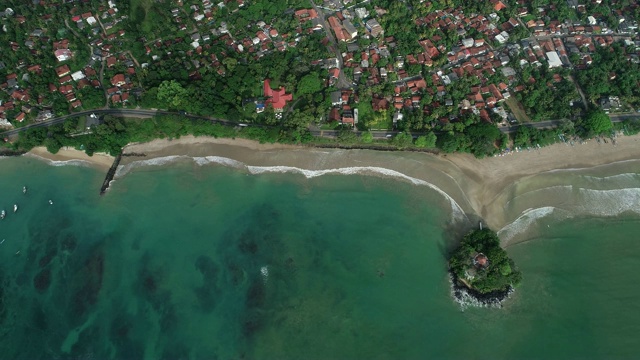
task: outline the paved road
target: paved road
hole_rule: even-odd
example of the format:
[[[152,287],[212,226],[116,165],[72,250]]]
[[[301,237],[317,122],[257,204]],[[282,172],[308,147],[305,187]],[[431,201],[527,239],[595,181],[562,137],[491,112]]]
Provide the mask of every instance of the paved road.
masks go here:
[[[517,131],[520,126],[525,126],[540,129],[544,129],[555,128],[560,124],[562,120],[551,120],[540,122],[514,125],[500,128],[500,131],[504,133],[513,133]],[[612,122],[620,122],[631,119],[640,119],[640,114],[628,113],[630,114],[615,114],[610,116]],[[335,138],[339,135],[340,131],[332,130],[314,130],[310,133],[315,136],[328,137]],[[380,139],[392,137],[400,133],[400,131],[370,131],[375,139]],[[354,134],[361,135],[362,131],[355,131]],[[421,133],[411,133],[415,136],[421,135]]]
[[[556,34],[552,35],[531,35],[527,40],[535,39],[538,40],[550,40],[554,38],[562,38],[575,37],[577,34]],[[579,36],[588,37],[601,37],[610,36],[615,39],[620,39],[631,38],[634,36],[631,34],[591,34],[586,33],[582,34],[578,34]]]
[[[525,126],[540,129],[545,129],[557,127],[563,120],[550,120],[544,121],[531,123],[521,124],[499,128],[504,133],[512,133],[516,131],[521,126]],[[623,114],[610,114],[609,117],[613,123],[621,122],[625,120],[640,119],[640,113],[627,113]]]
[[[0,136],[5,137],[13,136],[28,129],[40,127],[46,127],[62,123],[68,118],[98,114],[121,115],[119,116],[149,118],[158,115],[178,115],[193,119],[199,119],[230,126],[238,126],[243,123],[204,116],[195,115],[161,110],[135,109],[95,109],[67,115],[51,119],[43,122],[31,124],[23,127],[7,131],[0,133]],[[540,122],[514,125],[500,128],[503,133],[515,133],[520,126],[526,126],[540,129],[553,128],[558,126],[562,120],[551,120]],[[620,122],[631,119],[640,119],[640,113],[628,113],[624,114],[612,114],[610,117],[612,122]],[[334,130],[310,130],[311,134],[315,136],[330,137],[338,137],[339,131]],[[400,131],[372,131],[373,137],[377,139],[392,137],[398,134]],[[270,126],[256,124],[251,124],[252,127],[261,127],[266,128]],[[359,136],[362,132],[360,131],[354,131]],[[421,133],[414,133],[415,137]]]
[[[92,114],[101,114],[118,115],[128,117],[136,117],[149,118],[158,115],[178,115],[193,119],[200,119],[226,125],[235,126],[239,125],[242,123],[227,120],[203,116],[187,114],[180,114],[179,112],[175,112],[160,110],[134,109],[95,109],[71,114],[32,124],[22,127],[0,133],[0,136],[6,137],[16,135],[21,132],[32,128],[45,127],[63,123],[66,119],[75,117],[91,115]],[[266,126],[252,124],[251,126],[265,127]]]
[[[338,60],[338,67],[340,71],[339,76],[337,80],[336,86],[341,89],[352,88],[352,81],[348,80],[343,70],[343,59],[336,40],[332,32],[329,24],[326,19],[325,15],[322,9],[317,6],[314,1],[311,1],[312,6],[319,16],[321,21],[320,22],[331,44],[328,48],[330,51],[334,52],[336,57]]]

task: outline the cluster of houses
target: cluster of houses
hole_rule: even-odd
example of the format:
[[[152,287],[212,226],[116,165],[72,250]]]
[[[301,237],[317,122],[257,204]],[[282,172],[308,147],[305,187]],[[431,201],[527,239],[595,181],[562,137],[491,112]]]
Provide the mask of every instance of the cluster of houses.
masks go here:
[[[352,68],[355,82],[365,75],[367,87],[393,80],[395,87],[394,95],[375,95],[372,100],[372,107],[376,112],[395,107],[394,121],[402,119],[401,111],[422,109],[425,114],[431,114],[435,108],[457,106],[459,113],[473,112],[488,123],[497,118],[506,121],[510,114],[500,103],[510,98],[512,93],[524,90],[524,82],[534,83],[536,79],[520,79],[512,65],[527,66],[546,66],[551,69],[563,67],[580,69],[592,64],[591,54],[599,47],[609,46],[617,40],[640,48],[640,43],[634,40],[637,25],[632,19],[626,19],[626,26],[615,35],[600,21],[601,13],[588,18],[589,24],[582,25],[545,19],[546,8],[536,8],[537,18],[529,15],[527,2],[519,1],[518,18],[509,17],[505,19],[501,13],[508,7],[500,0],[490,0],[494,12],[487,15],[479,14],[466,14],[462,8],[437,10],[415,20],[415,26],[425,28],[436,34],[419,41],[422,52],[407,54],[402,57],[389,58],[389,50],[395,47],[395,37],[384,37],[377,43],[362,50],[351,43],[343,57],[345,68]],[[471,88],[471,92],[461,101],[454,102],[447,92],[448,85],[468,76],[480,79],[480,85]],[[349,18],[337,0],[330,0],[331,6],[338,11],[329,18],[332,29],[339,40],[349,41],[344,23]],[[420,65],[424,67],[442,67],[433,69],[428,84],[422,76],[406,72],[407,65]],[[455,32],[461,40],[451,46],[440,34]],[[337,120],[337,111],[342,104],[334,101],[332,96],[333,110],[330,119]],[[614,109],[619,102],[606,100],[603,107]],[[569,57],[573,54],[579,55],[581,62],[572,64]],[[388,58],[384,66],[376,66],[381,57]],[[640,58],[631,53],[628,60],[639,62]],[[427,94],[433,101],[425,104],[421,99]],[[616,11],[617,16],[623,23],[624,11]],[[555,73],[554,82],[562,81],[562,77]],[[529,36],[523,39],[521,34],[524,27]],[[442,117],[441,121],[446,122],[453,117]],[[355,9],[358,14],[367,11]],[[516,29],[520,35],[514,36]],[[502,76],[493,77],[494,73]]]
[[[30,104],[31,97],[27,89],[22,89],[18,84],[18,75],[15,73],[11,73],[6,76],[6,81],[0,84],[0,88],[9,94],[9,99],[4,102],[0,101],[0,126],[5,126],[10,125],[9,121],[23,122],[27,114],[31,113],[32,107]],[[10,112],[18,112],[13,119],[8,118],[7,113]],[[4,63],[0,63],[0,67],[4,66]],[[37,74],[38,69],[34,69],[36,74]]]
[[[70,20],[75,23],[78,29],[83,30],[89,27],[92,36],[96,36],[103,32],[107,32],[115,27],[118,23],[127,19],[127,16],[120,15],[115,0],[108,0],[106,5],[101,5],[96,9],[96,13],[88,12],[77,14],[77,8],[72,9],[71,14],[72,16]]]
[[[348,42],[354,40],[358,35],[358,30],[353,22],[355,18],[364,26],[364,30],[362,34],[365,38],[371,37],[376,38],[384,34],[384,31],[377,19],[370,16],[370,12],[366,8],[360,7],[353,10],[355,16],[349,9],[342,9],[333,15],[328,17],[328,23],[337,40],[341,42]],[[336,6],[335,2],[332,6]]]
[[[211,68],[221,76],[226,76],[226,69],[223,60],[231,56],[227,51],[217,51],[212,48],[217,45],[224,44],[229,50],[238,54],[250,54],[255,61],[274,51],[282,52],[292,47],[296,47],[303,35],[308,34],[321,30],[322,26],[317,12],[312,9],[291,10],[290,13],[298,20],[299,26],[290,32],[281,33],[274,24],[263,21],[258,21],[233,34],[227,23],[214,17],[215,12],[226,5],[229,1],[220,2],[215,4],[208,0],[186,6],[182,1],[175,2],[178,7],[171,9],[171,16],[178,25],[178,30],[188,30],[188,20],[197,30],[190,34],[190,41],[191,50],[185,53],[189,60],[186,64],[191,79],[198,79],[200,75],[200,68]],[[173,45],[183,42],[183,38],[177,37],[173,39],[159,39],[145,46],[147,55],[154,61],[160,60],[165,55],[171,52]],[[244,7],[245,3],[241,0],[236,0],[238,4],[236,11]]]
[[[47,89],[49,94],[60,94],[67,100],[69,109],[80,109],[84,105],[78,95],[86,87],[98,89],[103,93],[103,85],[100,80],[101,61],[105,60],[107,69],[122,64],[128,65],[127,76],[123,81],[124,74],[113,76],[111,80],[113,87],[107,90],[110,101],[114,104],[126,102],[132,85],[128,77],[135,73],[134,64],[127,57],[126,53],[116,54],[119,39],[125,34],[124,30],[110,30],[119,22],[125,20],[127,16],[119,16],[115,0],[109,0],[97,7],[95,12],[80,12],[78,7],[72,8],[66,20],[70,24],[75,24],[77,30],[62,27],[55,31],[48,27],[31,29],[23,44],[12,42],[11,47],[15,52],[23,46],[35,54],[53,57],[55,65],[51,66],[42,63],[28,64],[20,59],[17,65],[17,72],[9,74],[5,83],[0,84],[0,89],[9,94],[9,100],[0,101],[0,126],[8,126],[28,120],[39,122],[53,117],[54,109],[51,99],[41,94],[34,99],[31,79],[35,76],[41,77],[45,72],[55,73],[55,81],[49,83]],[[94,50],[86,64],[76,64],[78,48],[88,45]],[[72,43],[70,31],[79,31],[87,33],[89,44]],[[30,23],[26,21],[22,21],[25,17],[15,13],[10,9],[6,9],[0,16],[6,17],[13,16],[25,25]],[[40,23],[52,21],[54,15],[46,14],[41,16]],[[37,6],[47,6],[42,1]],[[0,66],[5,67],[4,63],[0,62]]]
[[[637,21],[631,16],[634,5],[612,12],[618,31],[613,33],[602,14],[588,14],[582,0],[565,0],[570,7],[586,15],[587,23],[551,20],[548,15],[556,6],[551,4],[538,7],[525,0],[518,0],[514,17],[506,15],[508,6],[501,0],[489,0],[491,14],[468,13],[462,8],[434,10],[412,20],[419,31],[433,35],[419,39],[412,53],[398,54],[396,37],[386,35],[383,25],[387,9],[353,0],[324,0],[323,7],[330,31],[346,50],[340,57],[316,60],[309,64],[327,69],[326,87],[336,87],[343,72],[356,84],[364,84],[368,87],[391,83],[393,92],[374,95],[370,103],[374,111],[394,110],[394,120],[401,121],[403,112],[409,110],[432,114],[439,108],[451,109],[448,114],[470,112],[489,122],[496,118],[492,113],[506,120],[507,114],[502,102],[524,88],[523,84],[536,79],[519,79],[517,67],[537,66],[583,69],[591,65],[593,52],[622,40],[627,46],[640,48],[636,35]],[[14,51],[23,47],[55,58],[55,67],[19,62],[16,71],[9,73],[0,86],[7,95],[0,104],[0,125],[32,118],[41,120],[52,114],[42,96],[33,98],[28,79],[55,70],[56,81],[49,84],[49,92],[63,94],[72,110],[83,106],[77,95],[85,86],[104,90],[109,105],[127,104],[136,90],[135,79],[137,71],[171,55],[177,46],[185,50],[182,62],[192,80],[200,79],[205,68],[225,77],[230,58],[237,54],[256,60],[273,52],[283,52],[298,45],[304,35],[324,32],[324,16],[312,8],[289,9],[286,13],[298,22],[289,30],[276,19],[253,22],[232,32],[227,24],[216,17],[216,13],[233,2],[237,2],[236,12],[245,7],[245,0],[227,0],[215,3],[209,0],[177,0],[169,15],[179,30],[187,31],[189,35],[148,41],[143,39],[146,55],[140,65],[130,52],[123,52],[121,46],[125,30],[118,24],[128,18],[117,9],[116,0],[107,0],[91,11],[73,9],[66,20],[89,38],[89,44],[93,52],[87,64],[75,65],[78,48],[67,29],[51,30],[46,27],[29,29],[23,43],[11,41],[8,46]],[[328,118],[348,125],[357,125],[359,96],[357,88],[331,92],[332,108]],[[256,111],[260,112],[269,105],[279,114],[293,98],[284,88],[272,89],[268,79],[263,86],[264,100],[256,102]],[[454,98],[448,92],[456,82],[469,77],[480,80],[463,98]],[[29,24],[26,18],[6,8],[0,17],[13,17],[21,24]],[[620,106],[615,94],[600,103],[612,110]],[[355,41],[358,37],[372,39],[365,47]],[[629,61],[640,62],[639,55],[629,51]],[[53,18],[50,14],[41,16],[45,22]],[[448,122],[452,117],[440,117],[440,122]],[[105,65],[104,74],[99,74],[102,61]],[[323,44],[330,47],[329,39],[324,37]],[[427,0],[420,6],[433,6]],[[454,42],[448,34],[456,35]],[[602,0],[589,0],[596,4]]]
[[[58,92],[65,96],[65,97],[73,109],[82,106],[82,102],[77,99],[74,89],[80,90],[87,86],[93,86],[100,88],[100,82],[96,78],[93,84],[87,79],[87,73],[91,75],[96,76],[96,71],[89,67],[82,70],[78,71],[72,73],[69,65],[62,65],[55,68],[56,75],[58,76],[58,84],[50,83],[49,86],[49,91],[52,93]]]
[[[358,122],[358,110],[356,106],[359,102],[358,95],[352,90],[339,90],[331,92],[330,96],[332,105],[328,118],[329,122],[338,122],[344,125],[351,126],[355,126]]]

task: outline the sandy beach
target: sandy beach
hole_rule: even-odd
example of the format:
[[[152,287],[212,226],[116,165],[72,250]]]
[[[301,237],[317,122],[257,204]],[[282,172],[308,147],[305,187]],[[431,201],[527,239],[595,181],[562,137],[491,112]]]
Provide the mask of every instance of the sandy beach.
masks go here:
[[[145,154],[146,156],[133,156],[122,158],[121,167],[140,161],[179,155],[185,158],[214,156],[218,159],[232,159],[247,166],[269,168],[278,167],[278,171],[327,171],[346,174],[357,173],[369,173],[376,175],[401,177],[405,175],[415,183],[422,181],[431,184],[450,196],[469,218],[480,218],[493,228],[500,229],[520,214],[512,214],[504,207],[508,200],[515,196],[520,184],[537,175],[564,169],[589,169],[604,165],[640,158],[640,136],[619,137],[615,146],[611,143],[598,143],[594,140],[572,146],[565,144],[557,144],[537,150],[525,151],[497,157],[478,159],[468,154],[437,155],[409,152],[380,152],[368,150],[351,150],[315,148],[278,144],[263,144],[243,139],[226,139],[186,136],[175,140],[159,139],[147,143],[133,144],[125,147],[125,153]],[[45,148],[36,148],[31,153],[48,159],[60,161],[75,159],[87,161],[101,168],[108,168],[114,159],[110,156],[96,154],[92,158],[81,152],[66,148],[54,155],[47,153]]]
[[[61,148],[56,154],[49,153],[45,147],[37,147],[28,152],[28,156],[29,154],[52,161],[64,161],[79,160],[97,168],[104,169],[108,169],[112,164],[115,158],[105,153],[96,153],[92,156],[88,156],[84,151],[81,151],[68,147]]]

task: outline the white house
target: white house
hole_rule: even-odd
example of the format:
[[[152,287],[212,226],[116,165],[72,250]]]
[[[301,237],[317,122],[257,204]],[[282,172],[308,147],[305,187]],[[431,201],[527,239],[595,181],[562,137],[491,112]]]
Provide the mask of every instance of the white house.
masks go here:
[[[353,24],[348,20],[344,20],[343,23],[344,28],[350,36],[351,38],[355,38],[357,35],[357,30]]]
[[[562,66],[562,63],[558,55],[555,51],[551,51],[546,53],[546,55],[548,59],[549,64],[549,68],[554,68]]]
[[[58,61],[60,62],[68,60],[72,57],[72,53],[70,50],[66,49],[59,49],[55,51],[54,54]]]
[[[73,73],[72,72],[71,76],[74,81],[78,81],[84,78],[85,78],[84,72],[83,74],[82,71],[78,71]]]

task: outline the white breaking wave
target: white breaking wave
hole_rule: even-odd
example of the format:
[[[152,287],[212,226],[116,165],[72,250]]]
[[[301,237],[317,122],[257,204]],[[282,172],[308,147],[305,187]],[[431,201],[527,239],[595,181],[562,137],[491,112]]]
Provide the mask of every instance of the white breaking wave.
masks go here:
[[[406,180],[415,185],[419,185],[426,186],[442,195],[450,202],[453,215],[456,220],[468,219],[460,206],[452,197],[435,185],[420,179],[414,178],[394,170],[378,167],[364,166],[366,167],[353,167],[339,168],[320,170],[310,170],[286,166],[272,166],[268,167],[262,166],[247,166],[248,171],[253,174],[272,173],[298,173],[303,175],[307,178],[312,178],[329,174],[352,175],[374,174]]]
[[[625,212],[632,212],[640,214],[640,188],[632,188],[605,190],[582,189],[579,189],[581,208],[581,212],[592,215],[606,217],[619,215]]]
[[[175,155],[151,159],[135,161],[129,164],[119,166],[114,177],[118,178],[125,175],[135,168],[145,166],[160,166],[183,160],[189,160],[201,166],[211,164],[217,164],[238,169],[243,169],[254,175],[269,173],[296,173],[304,175],[307,179],[330,174],[349,175],[378,175],[406,180],[415,185],[426,186],[435,191],[447,199],[450,203],[454,220],[461,220],[468,219],[465,213],[457,202],[449,195],[437,186],[426,181],[409,176],[394,170],[378,167],[365,166],[363,167],[351,167],[320,170],[311,170],[287,166],[251,166],[236,160],[224,157],[215,156],[197,157],[193,157],[182,155]]]
[[[266,283],[268,279],[269,273],[269,271],[268,266],[263,266],[262,268],[261,266],[260,272],[263,278],[263,281]]]
[[[572,185],[554,185],[556,186],[551,186],[537,189],[525,192],[522,193],[508,200],[504,207],[506,207],[505,208],[509,206],[511,202],[515,201],[522,197],[527,196],[541,192],[556,191],[566,191],[569,193],[572,191],[573,187]]]
[[[59,166],[78,166],[87,167],[91,165],[91,163],[87,161],[83,160],[74,159],[72,160],[58,161],[49,159],[33,154],[26,154],[27,156],[32,157],[47,163],[49,165],[58,167]]]
[[[205,165],[213,163],[240,169],[246,168],[245,164],[236,160],[228,158],[216,156],[208,156],[204,157],[194,157],[193,160],[199,165]]]
[[[576,199],[568,199],[563,208],[550,206],[542,207],[534,209],[527,209],[515,220],[498,231],[498,234],[503,241],[508,242],[515,236],[525,231],[540,219],[552,215],[559,219],[565,219],[580,216],[611,217],[620,215],[629,212],[640,214],[640,188],[627,188],[621,189],[599,190],[579,188],[575,195],[570,195]]]
[[[152,159],[135,161],[129,164],[125,165],[120,165],[116,171],[114,178],[121,177],[125,175],[134,168],[144,166],[159,166],[168,164],[183,159],[187,160],[192,158],[187,156],[177,155],[170,156],[155,158]]]
[[[534,209],[528,209],[522,212],[522,214],[515,220],[498,231],[498,235],[502,240],[503,242],[507,243],[517,235],[526,231],[529,227],[540,219],[553,214],[558,209],[552,206],[543,207]]]
[[[611,180],[624,179],[635,178],[639,176],[640,176],[640,174],[636,173],[623,173],[619,174],[608,176],[601,177],[588,175],[583,175],[581,176],[588,179],[599,180]]]
[[[639,162],[640,160],[640,159],[630,159],[626,160],[622,160],[603,164],[592,167],[575,168],[571,168],[553,169],[539,173],[540,174],[548,173],[571,172],[590,170],[603,167],[608,166],[619,164],[623,164],[631,162]]]

